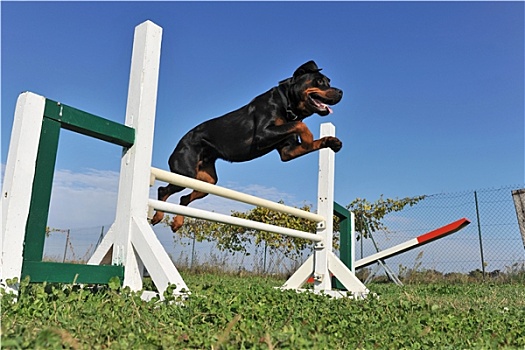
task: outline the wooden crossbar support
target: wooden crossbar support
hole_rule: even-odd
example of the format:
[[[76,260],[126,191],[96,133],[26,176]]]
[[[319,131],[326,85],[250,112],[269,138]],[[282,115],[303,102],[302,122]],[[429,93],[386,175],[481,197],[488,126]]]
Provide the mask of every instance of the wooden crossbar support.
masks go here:
[[[130,127],[80,110],[46,98],[44,117],[60,122],[61,128],[65,129],[94,138],[125,147],[130,147],[134,144],[135,138],[135,130]]]
[[[111,278],[117,277],[123,282],[124,272],[123,266],[114,266],[110,265],[98,266],[78,264],[53,262],[33,261],[24,261],[23,266],[23,276],[30,276],[30,281],[33,283],[47,282],[52,283],[70,283],[101,284],[108,284]]]

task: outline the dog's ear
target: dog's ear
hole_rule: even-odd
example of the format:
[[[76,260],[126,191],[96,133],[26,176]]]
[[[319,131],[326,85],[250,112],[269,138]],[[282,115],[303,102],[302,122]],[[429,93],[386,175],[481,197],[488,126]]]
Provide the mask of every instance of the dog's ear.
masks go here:
[[[323,69],[318,68],[317,64],[312,60],[305,63],[298,68],[296,70],[293,75],[294,79],[302,75],[309,73],[315,73],[320,71]]]

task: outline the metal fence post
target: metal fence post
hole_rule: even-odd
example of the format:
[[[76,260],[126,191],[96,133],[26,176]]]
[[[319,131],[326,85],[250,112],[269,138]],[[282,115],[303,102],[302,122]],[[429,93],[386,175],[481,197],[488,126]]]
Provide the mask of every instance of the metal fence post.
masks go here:
[[[192,248],[191,257],[190,266],[190,270],[193,271],[194,264],[195,252],[196,235],[194,231],[192,239]]]
[[[480,249],[481,260],[482,266],[482,270],[483,278],[485,278],[485,264],[483,252],[482,236],[481,231],[480,217],[479,210],[479,206],[478,202],[477,191],[474,191],[475,204],[476,208],[477,223],[478,229],[478,233]]]
[[[264,244],[264,249],[263,266],[263,273],[266,273],[267,272],[266,268],[267,258],[267,244],[265,239]]]
[[[513,190],[512,195],[516,212],[517,219],[523,243],[524,248],[525,250],[525,189],[520,189],[518,190]]]
[[[67,249],[69,243],[70,237],[70,229],[68,229],[64,232],[66,232],[66,241],[64,249],[63,260],[62,262],[64,263],[66,261]]]

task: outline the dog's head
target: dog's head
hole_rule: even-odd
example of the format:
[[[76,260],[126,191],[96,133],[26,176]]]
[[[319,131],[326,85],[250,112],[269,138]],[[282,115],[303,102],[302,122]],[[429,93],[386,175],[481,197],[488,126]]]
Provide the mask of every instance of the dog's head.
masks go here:
[[[287,92],[287,96],[289,100],[289,108],[302,119],[316,113],[324,117],[332,112],[331,106],[336,104],[341,100],[343,92],[340,89],[330,86],[330,79],[321,73],[321,70],[314,61],[310,61],[300,66],[294,73],[293,77],[283,81],[279,84],[286,86]]]

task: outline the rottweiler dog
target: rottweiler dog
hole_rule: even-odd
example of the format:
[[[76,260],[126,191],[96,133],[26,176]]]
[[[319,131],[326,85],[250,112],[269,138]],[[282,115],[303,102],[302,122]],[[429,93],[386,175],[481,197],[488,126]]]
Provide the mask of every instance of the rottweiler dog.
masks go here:
[[[311,132],[302,120],[315,113],[323,117],[333,112],[330,106],[338,103],[342,97],[343,91],[330,85],[330,79],[323,75],[314,61],[309,61],[298,68],[291,77],[280,82],[279,85],[256,97],[248,104],[236,110],[219,117],[203,122],[184,135],[169,158],[169,167],[172,172],[216,185],[218,179],[215,167],[216,160],[221,159],[232,162],[244,162],[260,157],[274,150],[279,152],[281,160],[285,162],[319,149],[328,147],[337,152],[341,149],[342,143],[337,137],[324,137],[315,141]],[[170,184],[158,189],[158,200],[165,201],[173,194],[183,190],[183,187]],[[197,199],[204,198],[208,194],[195,191],[180,198],[180,204],[185,206]],[[171,227],[174,232],[182,226],[184,218],[179,215],[174,218]],[[154,225],[163,219],[164,213],[158,210],[150,222]]]

